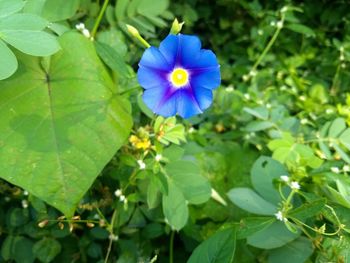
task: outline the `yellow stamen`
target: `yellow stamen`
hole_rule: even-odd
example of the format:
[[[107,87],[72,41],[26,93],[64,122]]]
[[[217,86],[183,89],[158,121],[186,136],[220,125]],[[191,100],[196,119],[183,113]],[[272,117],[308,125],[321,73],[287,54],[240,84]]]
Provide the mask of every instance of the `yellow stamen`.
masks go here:
[[[177,68],[173,70],[171,74],[170,79],[172,83],[175,87],[180,87],[185,86],[188,82],[189,78],[189,74],[188,73],[185,69],[181,68]]]

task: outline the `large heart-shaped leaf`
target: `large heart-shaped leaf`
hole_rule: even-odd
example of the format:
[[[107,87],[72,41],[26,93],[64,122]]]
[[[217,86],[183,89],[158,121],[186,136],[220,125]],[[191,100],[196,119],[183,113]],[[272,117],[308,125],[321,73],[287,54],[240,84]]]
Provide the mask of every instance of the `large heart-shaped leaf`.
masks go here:
[[[10,182],[26,189],[33,194],[59,209],[68,216],[72,215],[78,202],[89,188],[96,177],[126,139],[131,128],[132,120],[126,103],[114,93],[114,86],[107,72],[97,56],[93,44],[81,35],[72,32],[64,35],[59,39],[63,49],[49,60],[44,60],[18,53],[19,63],[19,68],[15,75],[0,83],[0,176]]]

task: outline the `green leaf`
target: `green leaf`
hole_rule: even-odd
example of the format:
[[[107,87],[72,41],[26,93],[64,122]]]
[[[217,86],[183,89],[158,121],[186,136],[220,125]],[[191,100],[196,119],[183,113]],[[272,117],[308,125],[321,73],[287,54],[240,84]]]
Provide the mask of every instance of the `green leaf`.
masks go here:
[[[275,179],[279,179],[281,175],[288,175],[288,172],[282,164],[275,160],[269,157],[261,156],[254,164],[251,170],[251,178],[252,184],[255,190],[266,200],[274,204],[278,204],[281,198],[279,193],[275,186],[274,181]]]
[[[297,238],[300,234],[300,230],[298,233],[293,233],[288,230],[284,223],[279,221],[275,221],[275,222],[266,228],[252,235],[247,238],[247,243],[252,246],[264,249],[271,249],[281,247]]]
[[[333,142],[333,146],[336,151],[344,161],[350,164],[350,158],[346,153],[338,144],[334,143]]]
[[[315,37],[316,35],[314,31],[310,28],[304,25],[300,24],[287,24],[285,27],[295,32],[303,34],[307,36]]]
[[[18,67],[18,63],[16,57],[13,53],[1,39],[0,40],[0,56],[2,61],[0,64],[0,80],[6,79],[7,78],[11,76],[16,71]]]
[[[61,249],[61,244],[56,240],[52,238],[45,238],[36,242],[33,248],[33,251],[36,256],[41,262],[48,263],[50,262],[60,253]]]
[[[142,0],[138,6],[137,9],[138,12],[142,14],[154,15],[161,15],[167,9],[169,5],[169,1],[167,0]]]
[[[251,122],[243,129],[249,132],[254,132],[264,130],[270,128],[274,126],[274,123],[267,121],[253,121]]]
[[[255,192],[252,190],[248,188],[233,188],[227,194],[230,200],[237,206],[247,211],[255,214],[266,215],[274,215],[277,211],[277,207],[264,199]]]
[[[229,263],[233,262],[236,245],[236,229],[231,227],[224,230],[220,230],[208,239],[202,243],[196,248],[187,262],[188,263]]]
[[[346,129],[339,137],[339,140],[341,143],[342,144],[350,151],[350,128]]]
[[[266,228],[272,224],[274,221],[275,223],[275,218],[267,217],[254,217],[250,218],[245,218],[241,220],[238,224],[237,233],[237,239],[244,239],[253,234]]]
[[[162,155],[169,160],[173,161],[177,161],[181,159],[183,157],[185,150],[181,147],[177,145],[172,145],[168,147],[163,151]]]
[[[130,0],[118,0],[116,4],[115,13],[117,19],[121,21],[122,20],[124,20],[126,10],[129,4]]]
[[[170,178],[168,181],[168,194],[163,196],[163,201],[162,199],[163,207],[163,212],[167,221],[172,228],[178,231],[183,228],[186,224],[188,219],[189,213],[185,197],[184,197],[182,192],[175,184]]]
[[[323,198],[321,199],[314,200],[310,202],[304,203],[300,206],[298,208],[294,209],[288,213],[288,216],[297,218],[298,219],[302,221],[315,215],[319,214],[325,206],[326,204],[326,199]]]
[[[76,12],[79,7],[80,1],[81,0],[73,0],[65,1],[63,4],[61,0],[46,0],[42,11],[42,16],[47,19],[51,22],[61,21],[72,17]]]
[[[32,251],[33,243],[30,239],[20,236],[16,236],[8,235],[4,241],[1,248],[1,255],[6,261],[10,261],[10,259],[14,259],[16,263],[30,263],[34,262],[35,258],[35,257]]]
[[[15,14],[4,18],[0,20],[0,31],[5,30],[35,30],[39,31],[44,29],[48,26],[49,22],[46,20],[36,15],[32,14],[18,13],[20,14]]]
[[[127,51],[127,47],[125,38],[122,32],[116,29],[112,28],[108,30],[102,31],[97,34],[97,39],[98,41],[108,45],[114,49],[119,55],[123,57],[126,55]]]
[[[159,197],[159,192],[160,194],[159,187],[158,189],[159,183],[156,181],[159,180],[155,175],[151,175],[149,184],[147,190],[147,203],[149,208],[152,209],[158,206],[159,202],[158,203]]]
[[[263,120],[267,120],[269,115],[269,113],[266,107],[260,107],[252,108],[244,107],[243,110],[248,113],[258,118],[259,119]]]
[[[15,242],[14,246],[14,250],[15,254],[14,255],[14,259],[16,262],[17,263],[33,263],[35,260],[35,256],[32,250],[34,244],[30,239],[23,237],[19,237],[19,239]]]
[[[329,145],[327,145],[320,139],[318,143],[321,150],[324,154],[325,156],[328,160],[331,159],[332,159],[332,154],[328,146]]]
[[[299,237],[299,238],[289,243],[282,247],[275,249],[269,251],[268,263],[303,263],[312,255],[313,251],[313,246],[312,242],[308,239],[304,237]]]
[[[20,0],[0,0],[0,18],[6,17],[19,11],[24,7],[25,3],[24,1]]]
[[[126,77],[129,75],[127,66],[122,56],[119,55],[113,48],[108,45],[104,43],[95,41],[95,44],[96,50],[101,59],[114,71],[116,72],[121,76]]]
[[[194,204],[200,204],[206,202],[210,198],[211,194],[211,188],[209,183],[207,179],[201,176],[199,167],[193,162],[182,160],[171,162],[165,167],[167,173],[171,177],[176,186],[181,190],[185,198],[189,203]]]
[[[35,56],[48,56],[53,54],[57,52],[60,48],[59,44],[54,36],[46,32],[30,30],[1,30],[0,33],[1,38],[9,44],[13,46],[24,53]]]
[[[329,137],[336,138],[346,129],[346,124],[344,119],[342,118],[336,118],[332,123],[329,129],[328,133]]]
[[[150,37],[155,36],[155,26],[166,26],[166,23],[158,16],[162,16],[166,12],[169,5],[169,0],[118,0],[116,4],[115,11],[115,15],[117,19],[119,25],[123,30],[127,32],[125,24],[130,24],[138,29],[143,36]]]
[[[20,66],[18,72],[8,80],[0,82],[0,146],[0,161],[1,177],[6,180],[27,190],[31,193],[64,212],[68,217],[72,215],[78,202],[89,188],[97,176],[119,148],[127,137],[131,128],[131,117],[126,103],[120,97],[113,95],[114,85],[97,56],[92,42],[79,34],[71,32],[62,36],[60,40],[63,50],[51,58],[51,62],[48,72],[44,70],[39,59],[19,54]]]

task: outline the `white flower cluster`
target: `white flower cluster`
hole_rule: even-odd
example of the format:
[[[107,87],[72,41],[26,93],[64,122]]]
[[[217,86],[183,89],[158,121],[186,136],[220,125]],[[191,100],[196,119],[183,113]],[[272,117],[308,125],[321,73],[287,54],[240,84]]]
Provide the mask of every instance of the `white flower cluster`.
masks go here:
[[[137,161],[138,165],[139,165],[139,169],[142,170],[144,170],[146,167],[146,165],[143,160],[141,160],[141,159]]]
[[[274,214],[277,220],[284,222],[288,221],[287,220],[287,218],[283,215],[282,211],[278,211],[278,212]]]
[[[115,196],[119,198],[119,201],[125,203],[123,204],[127,204],[128,201],[125,195],[123,194],[121,189],[117,189],[114,193]]]
[[[289,176],[285,175],[281,175],[283,176],[280,176],[280,180],[288,184],[292,190],[300,190],[300,184],[296,181],[291,181]]]
[[[80,31],[84,36],[90,39],[91,37],[90,31],[89,30],[85,28],[85,24],[84,23],[80,23],[76,25],[76,29]]]
[[[338,174],[341,172],[346,172],[344,173],[350,172],[350,166],[348,165],[344,165],[342,169],[341,169],[337,167],[332,167],[330,168],[331,172]]]

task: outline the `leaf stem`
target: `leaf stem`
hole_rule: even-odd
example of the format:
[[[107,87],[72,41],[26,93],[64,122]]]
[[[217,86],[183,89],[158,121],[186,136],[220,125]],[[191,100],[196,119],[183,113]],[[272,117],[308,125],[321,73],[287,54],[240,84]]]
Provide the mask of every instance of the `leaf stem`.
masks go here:
[[[91,33],[91,37],[94,38],[95,38],[97,31],[98,28],[102,19],[109,2],[109,0],[105,0],[103,5],[98,16]]]
[[[170,237],[169,252],[169,263],[173,263],[174,261],[173,256],[174,244],[174,240],[175,232],[174,229],[171,233]]]

